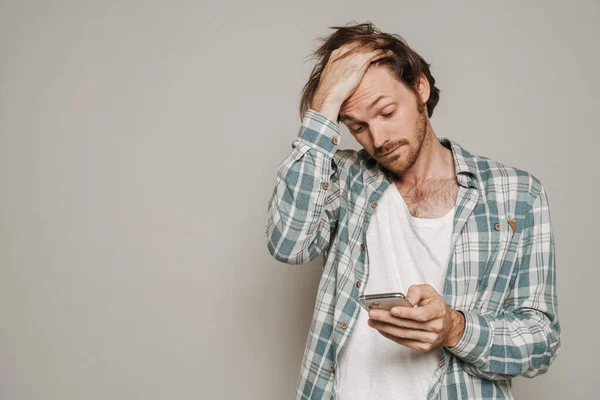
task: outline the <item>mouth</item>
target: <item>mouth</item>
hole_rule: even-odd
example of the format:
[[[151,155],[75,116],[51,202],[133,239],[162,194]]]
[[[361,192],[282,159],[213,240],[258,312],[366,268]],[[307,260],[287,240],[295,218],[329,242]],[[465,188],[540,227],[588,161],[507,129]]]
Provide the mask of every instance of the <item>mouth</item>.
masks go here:
[[[400,146],[398,146],[398,147],[391,151],[387,153],[380,156],[379,158],[383,158],[388,156],[394,153]]]

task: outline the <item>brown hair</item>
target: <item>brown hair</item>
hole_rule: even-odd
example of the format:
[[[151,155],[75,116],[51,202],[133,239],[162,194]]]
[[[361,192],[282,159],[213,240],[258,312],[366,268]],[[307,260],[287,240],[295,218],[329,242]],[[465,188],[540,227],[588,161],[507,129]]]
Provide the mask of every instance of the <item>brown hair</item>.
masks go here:
[[[322,72],[334,50],[347,43],[357,42],[363,45],[370,45],[374,49],[390,50],[395,54],[376,61],[375,64],[387,66],[398,80],[404,83],[417,97],[418,105],[419,100],[416,88],[417,78],[424,74],[430,85],[430,95],[426,104],[429,117],[431,117],[434,109],[439,100],[439,89],[435,85],[435,80],[430,72],[430,65],[420,55],[410,48],[403,38],[396,34],[382,33],[372,22],[360,23],[362,24],[328,27],[337,31],[325,38],[317,38],[324,43],[312,54],[312,58],[317,58],[318,62],[312,70],[309,80],[302,89],[300,105],[300,116],[301,120],[309,108],[318,86]]]

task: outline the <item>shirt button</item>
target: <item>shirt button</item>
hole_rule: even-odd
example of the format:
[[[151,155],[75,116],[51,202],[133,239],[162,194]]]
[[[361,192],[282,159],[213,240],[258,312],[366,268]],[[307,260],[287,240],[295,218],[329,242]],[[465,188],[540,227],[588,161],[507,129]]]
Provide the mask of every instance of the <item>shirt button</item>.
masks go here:
[[[332,143],[336,145],[340,142],[339,141],[338,137],[334,137],[332,140]]]
[[[335,367],[332,366],[330,369],[331,372],[334,373],[335,373]]]
[[[497,222],[494,226],[495,230],[499,231],[501,227],[502,226],[498,223]]]
[[[357,281],[356,284],[356,286],[360,288],[361,286],[361,281]]]
[[[363,250],[364,251],[366,247],[364,243],[361,243],[360,247],[362,251]]]
[[[378,204],[376,201],[371,204],[372,208],[376,208]]]
[[[349,325],[345,322],[342,322],[341,325],[342,329],[346,329],[348,326]]]
[[[328,188],[328,184],[326,183],[322,183],[321,186],[323,190],[327,190]]]

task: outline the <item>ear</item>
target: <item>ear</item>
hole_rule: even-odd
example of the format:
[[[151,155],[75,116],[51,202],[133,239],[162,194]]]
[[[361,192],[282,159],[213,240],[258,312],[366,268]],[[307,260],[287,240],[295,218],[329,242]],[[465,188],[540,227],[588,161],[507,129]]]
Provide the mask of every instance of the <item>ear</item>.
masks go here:
[[[419,82],[417,84],[416,88],[423,103],[427,103],[428,100],[430,95],[430,88],[429,83],[425,75],[421,74]]]

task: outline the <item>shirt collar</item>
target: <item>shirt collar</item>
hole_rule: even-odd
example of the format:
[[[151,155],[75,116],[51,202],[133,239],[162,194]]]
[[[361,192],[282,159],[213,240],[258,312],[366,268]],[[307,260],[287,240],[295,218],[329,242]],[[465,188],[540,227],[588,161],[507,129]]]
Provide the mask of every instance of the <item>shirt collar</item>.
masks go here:
[[[441,144],[452,151],[455,167],[456,177],[459,184],[467,188],[470,187],[476,188],[477,186],[478,173],[476,157],[456,142],[448,138],[440,137],[438,139]],[[365,160],[369,168],[373,168],[375,167],[381,170],[388,178],[391,172],[384,167],[363,148],[358,152],[359,156]]]

